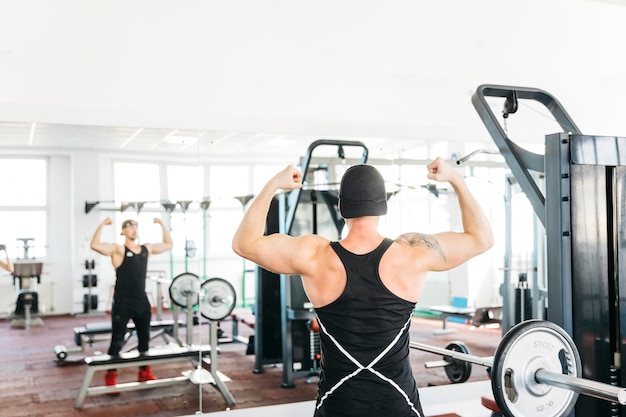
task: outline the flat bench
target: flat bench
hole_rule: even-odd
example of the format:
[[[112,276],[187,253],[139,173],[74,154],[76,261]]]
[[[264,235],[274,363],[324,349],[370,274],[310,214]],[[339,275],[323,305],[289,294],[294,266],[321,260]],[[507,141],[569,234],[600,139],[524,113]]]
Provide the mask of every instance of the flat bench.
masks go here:
[[[447,328],[447,322],[449,317],[455,317],[467,320],[469,320],[474,327],[479,327],[485,324],[494,323],[501,323],[500,315],[502,310],[502,306],[491,306],[476,308],[457,307],[448,305],[435,305],[428,308],[433,312],[441,314],[442,322],[442,329],[433,330],[434,335],[441,334],[452,333],[457,330]]]
[[[438,305],[429,307],[432,312],[439,313],[443,322],[442,329],[438,329],[431,332],[435,335],[440,334],[444,334],[456,332],[456,329],[451,329],[447,327],[447,324],[449,317],[455,317],[467,320],[472,319],[475,309],[469,308],[458,307],[447,305]]]
[[[490,306],[484,307],[477,308],[471,320],[471,324],[476,327],[479,327],[486,324],[501,324],[502,306]]]
[[[82,347],[84,346],[84,342],[86,342],[90,345],[99,340],[95,336],[106,334],[110,334],[112,331],[112,327],[111,322],[101,322],[97,323],[90,323],[83,326],[74,327],[74,337],[76,345]],[[157,321],[151,321],[150,325],[151,331],[160,331],[171,335],[175,324],[175,320],[161,320]],[[127,324],[127,333],[125,338],[125,342],[128,340],[135,330],[135,326],[132,321]]]
[[[154,348],[142,355],[136,351],[123,353],[116,357],[108,355],[100,355],[85,358],[84,362],[87,366],[85,377],[77,396],[74,407],[81,408],[87,395],[100,395],[115,392],[132,391],[173,385],[190,380],[191,372],[181,376],[140,382],[121,383],[114,386],[90,386],[96,371],[103,371],[113,368],[123,368],[186,361],[190,361],[196,365],[199,363],[200,353],[211,353],[211,346],[196,346],[188,347],[168,346],[164,348]],[[235,404],[234,400],[223,384],[223,380],[229,380],[224,375],[218,372],[211,367],[212,382],[220,386],[220,390],[229,404]]]

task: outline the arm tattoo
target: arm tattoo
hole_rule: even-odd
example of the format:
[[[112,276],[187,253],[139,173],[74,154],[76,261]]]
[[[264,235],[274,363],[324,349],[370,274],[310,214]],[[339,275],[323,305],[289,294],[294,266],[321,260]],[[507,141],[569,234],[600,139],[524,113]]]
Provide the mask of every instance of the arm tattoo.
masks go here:
[[[421,245],[433,250],[437,252],[445,262],[446,258],[445,255],[439,243],[435,238],[430,235],[423,234],[419,233],[407,233],[399,236],[413,246],[417,245]]]

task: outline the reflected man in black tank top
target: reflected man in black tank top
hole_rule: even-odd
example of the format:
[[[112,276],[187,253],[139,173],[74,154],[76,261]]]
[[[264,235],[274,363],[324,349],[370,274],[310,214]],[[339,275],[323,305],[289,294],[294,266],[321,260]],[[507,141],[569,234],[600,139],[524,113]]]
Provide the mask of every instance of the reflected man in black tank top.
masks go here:
[[[133,319],[138,340],[138,351],[143,354],[149,350],[151,311],[151,307],[145,291],[145,282],[149,255],[162,253],[172,248],[172,240],[169,230],[160,218],[154,218],[154,223],[161,227],[163,239],[161,243],[139,245],[136,241],[138,236],[138,223],[134,220],[126,220],[122,223],[121,234],[125,238],[124,245],[101,242],[101,233],[104,226],[111,225],[113,220],[106,218],[98,226],[92,239],[90,247],[102,255],[110,256],[112,264],[116,271],[116,279],[111,317],[112,323],[111,342],[107,353],[112,356],[118,356],[124,342],[128,322]],[[142,366],[139,371],[138,381],[143,382],[156,379],[152,373],[149,366]],[[108,370],[105,376],[106,385],[116,385],[117,375],[116,370]]]

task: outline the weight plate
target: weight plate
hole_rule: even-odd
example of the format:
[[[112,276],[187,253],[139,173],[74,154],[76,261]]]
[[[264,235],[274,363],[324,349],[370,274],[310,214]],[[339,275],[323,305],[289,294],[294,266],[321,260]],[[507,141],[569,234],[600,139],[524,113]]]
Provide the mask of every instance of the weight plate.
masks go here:
[[[576,347],[569,335],[562,329],[553,323],[540,320],[529,320],[516,325],[506,333],[496,351],[491,372],[491,384],[495,400],[504,416],[514,417],[539,415],[543,417],[556,417],[568,415],[573,408],[578,397],[578,393],[565,389],[553,387],[536,381],[534,376],[538,369],[544,369],[549,371],[581,377],[582,372],[580,356]]]
[[[218,321],[223,319],[231,314],[235,306],[236,300],[236,294],[234,288],[227,280],[220,278],[211,278],[202,283],[201,290],[200,312],[202,316],[209,320]]]
[[[171,283],[169,289],[170,298],[178,307],[186,308],[188,303],[187,298],[188,296],[192,297],[191,301],[192,307],[198,304],[200,288],[200,280],[198,276],[192,273],[182,273],[174,278]]]
[[[446,374],[451,382],[456,383],[462,383],[468,380],[471,375],[472,366],[471,363],[450,357],[444,357],[444,360],[449,363],[444,368]],[[469,350],[465,344],[456,340],[455,342],[451,342],[444,348],[454,351],[470,355]]]

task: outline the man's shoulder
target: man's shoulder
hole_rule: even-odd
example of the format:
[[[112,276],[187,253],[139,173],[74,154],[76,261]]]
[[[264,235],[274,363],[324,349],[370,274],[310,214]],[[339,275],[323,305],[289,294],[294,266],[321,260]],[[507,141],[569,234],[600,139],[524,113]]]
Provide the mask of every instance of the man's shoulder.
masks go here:
[[[435,239],[434,236],[428,234],[416,232],[407,232],[409,233],[404,233],[398,236],[394,241],[394,242],[402,244],[406,244],[412,246],[416,246],[421,245],[430,246]]]
[[[331,241],[327,238],[319,235],[311,234],[308,234],[297,237],[297,246],[302,250],[312,250],[319,253],[320,250],[324,250],[326,248],[330,248]]]
[[[323,236],[315,234],[306,234],[298,237],[296,237],[308,243],[315,244],[327,245],[331,242],[330,241],[329,239]]]

